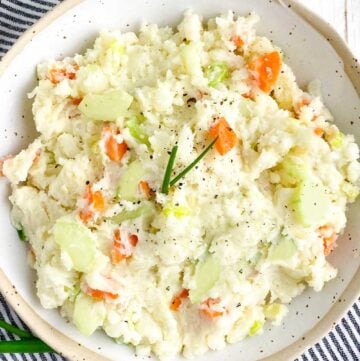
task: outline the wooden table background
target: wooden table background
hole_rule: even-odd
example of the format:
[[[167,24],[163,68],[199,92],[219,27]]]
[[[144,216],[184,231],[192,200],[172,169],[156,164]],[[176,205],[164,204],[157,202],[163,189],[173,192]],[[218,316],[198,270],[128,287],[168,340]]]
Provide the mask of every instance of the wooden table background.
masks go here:
[[[329,23],[334,27],[337,31],[348,43],[355,56],[360,60],[360,0],[298,0],[303,4],[325,19]]]

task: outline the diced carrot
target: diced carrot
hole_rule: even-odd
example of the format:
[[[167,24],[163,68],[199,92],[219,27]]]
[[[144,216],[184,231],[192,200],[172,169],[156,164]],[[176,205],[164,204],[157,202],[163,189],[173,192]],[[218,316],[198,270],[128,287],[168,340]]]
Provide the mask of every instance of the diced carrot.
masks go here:
[[[322,137],[324,133],[324,130],[322,128],[318,127],[316,127],[315,129],[314,127],[314,132],[317,136]]]
[[[104,211],[105,207],[105,200],[102,192],[101,191],[97,191],[93,192],[92,185],[88,184],[84,193],[83,198],[86,202],[87,203],[83,209],[81,209],[79,214],[80,218],[84,223],[88,223],[94,216],[95,215],[95,211],[100,212]]]
[[[174,311],[178,311],[182,303],[182,300],[188,298],[189,294],[189,291],[186,289],[182,289],[182,290],[179,294],[174,297],[170,305],[170,309]]]
[[[321,236],[323,240],[324,253],[326,257],[327,256],[334,250],[337,245],[336,246],[336,241],[338,237],[338,235],[335,231],[333,227],[330,225],[324,225],[318,229],[318,231]]]
[[[111,127],[107,126],[106,125],[103,129],[102,134],[105,144],[105,151],[107,156],[113,161],[121,161],[128,148],[126,142],[124,141],[120,143],[117,142],[115,136],[116,134],[120,134],[120,131],[114,132],[114,131]]]
[[[91,211],[87,209],[81,209],[79,215],[80,219],[85,223],[87,223],[94,217],[94,213]]]
[[[73,65],[67,70],[63,68],[54,68],[50,69],[49,74],[50,81],[54,84],[57,84],[66,78],[70,79],[72,80],[76,78],[76,74],[79,68],[80,67],[76,64]]]
[[[235,133],[229,125],[225,118],[221,117],[210,129],[210,135],[214,138],[219,137],[215,144],[216,149],[220,155],[224,155],[237,145],[239,141]]]
[[[100,301],[103,300],[114,300],[118,298],[119,296],[120,295],[109,292],[96,289],[93,289],[89,287],[87,287],[86,292],[87,294],[96,300]]]
[[[221,301],[220,297],[215,299],[213,298],[208,298],[208,299],[202,302],[200,308],[200,313],[210,319],[213,319],[219,317],[223,315],[225,311],[224,310],[214,309],[214,306],[218,305]]]
[[[71,103],[74,105],[79,105],[83,99],[82,97],[77,97],[79,98],[69,98],[71,99]]]
[[[231,40],[232,40],[232,41],[235,45],[238,50],[240,48],[245,44],[243,40],[240,36],[236,35],[234,36],[233,36]]]
[[[122,241],[121,236],[120,229],[117,229],[114,234],[113,249],[112,247],[111,254],[111,260],[113,264],[117,264],[121,262],[123,260],[128,258],[132,255],[133,251],[133,248],[137,246],[138,241],[138,237],[135,235],[129,235],[127,240]],[[126,245],[125,241],[129,243]]]
[[[8,155],[8,156],[1,157],[0,160],[0,177],[4,176],[3,171],[3,165],[5,161],[10,159],[14,157],[12,155]]]
[[[248,68],[252,76],[255,80],[259,88],[263,91],[267,93],[271,91],[277,80],[282,66],[282,63],[280,55],[276,50],[274,52],[263,55],[254,59],[249,63]]]
[[[64,69],[60,69],[54,68],[49,71],[49,74],[50,80],[53,84],[57,84],[61,81],[66,78],[66,73]]]
[[[247,99],[254,99],[254,95],[252,91],[251,90],[246,93],[243,93],[242,96]]]
[[[79,68],[78,64],[74,64],[71,69],[67,72],[67,77],[72,80],[76,79],[76,74],[79,69]]]
[[[105,209],[105,201],[103,195],[104,194],[100,191],[97,191],[93,193],[93,205],[95,209],[96,210],[101,212],[102,211]]]
[[[130,244],[134,247],[137,245],[138,241],[138,237],[135,235],[129,235],[129,240]]]
[[[150,187],[148,183],[149,182],[144,181],[140,181],[139,183],[139,187],[141,191],[146,197],[147,198],[151,198],[151,197],[153,194],[153,192]]]

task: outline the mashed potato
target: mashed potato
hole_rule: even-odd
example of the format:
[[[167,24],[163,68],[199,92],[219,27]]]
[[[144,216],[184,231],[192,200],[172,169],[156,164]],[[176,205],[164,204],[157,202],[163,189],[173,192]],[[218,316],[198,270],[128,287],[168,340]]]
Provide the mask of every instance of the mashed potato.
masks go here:
[[[254,27],[258,16],[237,17],[231,12],[203,23],[198,15],[187,12],[177,30],[152,24],[144,24],[139,32],[102,31],[91,50],[60,61],[49,61],[38,66],[39,83],[32,93],[34,120],[40,137],[15,157],[4,161],[3,172],[11,183],[12,220],[21,238],[29,242],[29,258],[37,274],[37,294],[44,308],[59,308],[63,316],[72,321],[82,334],[89,335],[100,327],[119,343],[134,345],[142,356],[152,352],[162,359],[169,359],[179,353],[193,357],[262,332],[265,322],[279,323],[287,312],[287,304],[308,286],[318,291],[337,274],[326,258],[346,224],[346,204],[354,201],[358,193],[359,151],[352,135],[344,135],[332,122],[332,117],[317,94],[301,90],[281,51],[269,39],[256,35]],[[170,181],[189,166],[212,141],[216,141],[196,166],[168,189],[163,183],[170,154],[178,146]]]

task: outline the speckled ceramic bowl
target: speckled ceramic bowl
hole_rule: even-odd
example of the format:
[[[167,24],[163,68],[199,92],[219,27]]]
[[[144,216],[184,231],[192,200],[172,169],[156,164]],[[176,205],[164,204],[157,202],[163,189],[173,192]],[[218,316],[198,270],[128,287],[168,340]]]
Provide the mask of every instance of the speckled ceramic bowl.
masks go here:
[[[0,97],[1,101],[0,126],[0,155],[15,153],[28,144],[35,135],[31,112],[31,103],[25,96],[35,85],[35,65],[48,58],[60,58],[83,50],[92,43],[98,31],[103,28],[137,29],[142,20],[163,24],[174,24],[179,21],[184,10],[190,7],[205,17],[213,16],[229,9],[244,14],[254,9],[262,18],[257,31],[274,40],[287,53],[287,61],[294,71],[301,86],[316,78],[322,81],[324,100],[336,117],[336,122],[344,132],[354,133],[358,141],[360,137],[360,119],[359,94],[360,84],[359,69],[349,50],[339,37],[327,24],[294,1],[266,0],[241,1],[235,0],[181,0],[134,0],[130,1],[108,0],[67,0],[46,16],[23,36],[0,63]],[[263,335],[249,339],[218,352],[210,352],[196,361],[230,361],[264,359],[276,361],[292,359],[326,333],[359,295],[360,281],[360,246],[360,227],[356,221],[360,216],[360,209],[358,201],[348,211],[349,222],[347,228],[330,260],[340,270],[337,279],[327,284],[323,291],[317,294],[309,290],[292,302],[289,314],[279,328],[268,327]],[[106,360],[137,360],[132,349],[115,344],[110,338],[99,332],[88,338],[81,336],[74,327],[66,323],[55,310],[49,311],[41,307],[35,294],[34,276],[26,262],[26,246],[18,241],[16,233],[9,221],[9,187],[5,179],[0,179],[0,211],[1,227],[0,288],[7,299],[35,333],[51,346],[71,360],[101,361]]]

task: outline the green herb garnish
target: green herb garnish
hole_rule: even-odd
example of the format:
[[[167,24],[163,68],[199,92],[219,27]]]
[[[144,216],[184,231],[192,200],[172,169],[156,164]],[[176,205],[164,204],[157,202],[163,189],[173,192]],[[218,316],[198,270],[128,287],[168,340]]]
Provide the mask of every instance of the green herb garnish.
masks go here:
[[[172,186],[175,184],[188,173],[191,169],[195,167],[197,163],[199,163],[200,160],[205,157],[205,156],[210,150],[214,145],[218,139],[218,137],[216,137],[205,149],[193,162],[180,173],[172,180],[170,182],[170,186]]]
[[[24,230],[22,226],[21,225],[19,229],[16,229],[19,239],[23,241],[27,241],[27,237]]]
[[[174,146],[171,152],[168,163],[166,169],[162,185],[161,190],[162,193],[167,194],[168,194],[170,182],[171,174],[174,164],[178,147],[179,146]]]
[[[41,340],[34,338],[30,339],[15,341],[4,341],[0,342],[0,354],[7,353],[30,353],[49,352],[53,352],[53,350]]]
[[[168,195],[169,187],[174,185],[175,184],[188,173],[191,169],[195,167],[198,162],[207,154],[214,145],[218,139],[218,137],[216,137],[205,149],[192,163],[181,172],[172,180],[170,180],[171,176],[171,173],[173,168],[178,147],[174,146],[171,152],[164,178],[161,189],[161,192]]]
[[[4,329],[5,330],[22,338],[33,338],[34,336],[30,333],[24,330],[18,328],[2,320],[0,320],[0,328]]]
[[[0,319],[0,328],[5,330],[20,337],[22,340],[10,341],[4,341],[0,342],[0,354],[7,353],[27,353],[50,352],[55,351],[52,349],[41,340],[36,338],[29,332],[18,328]]]

